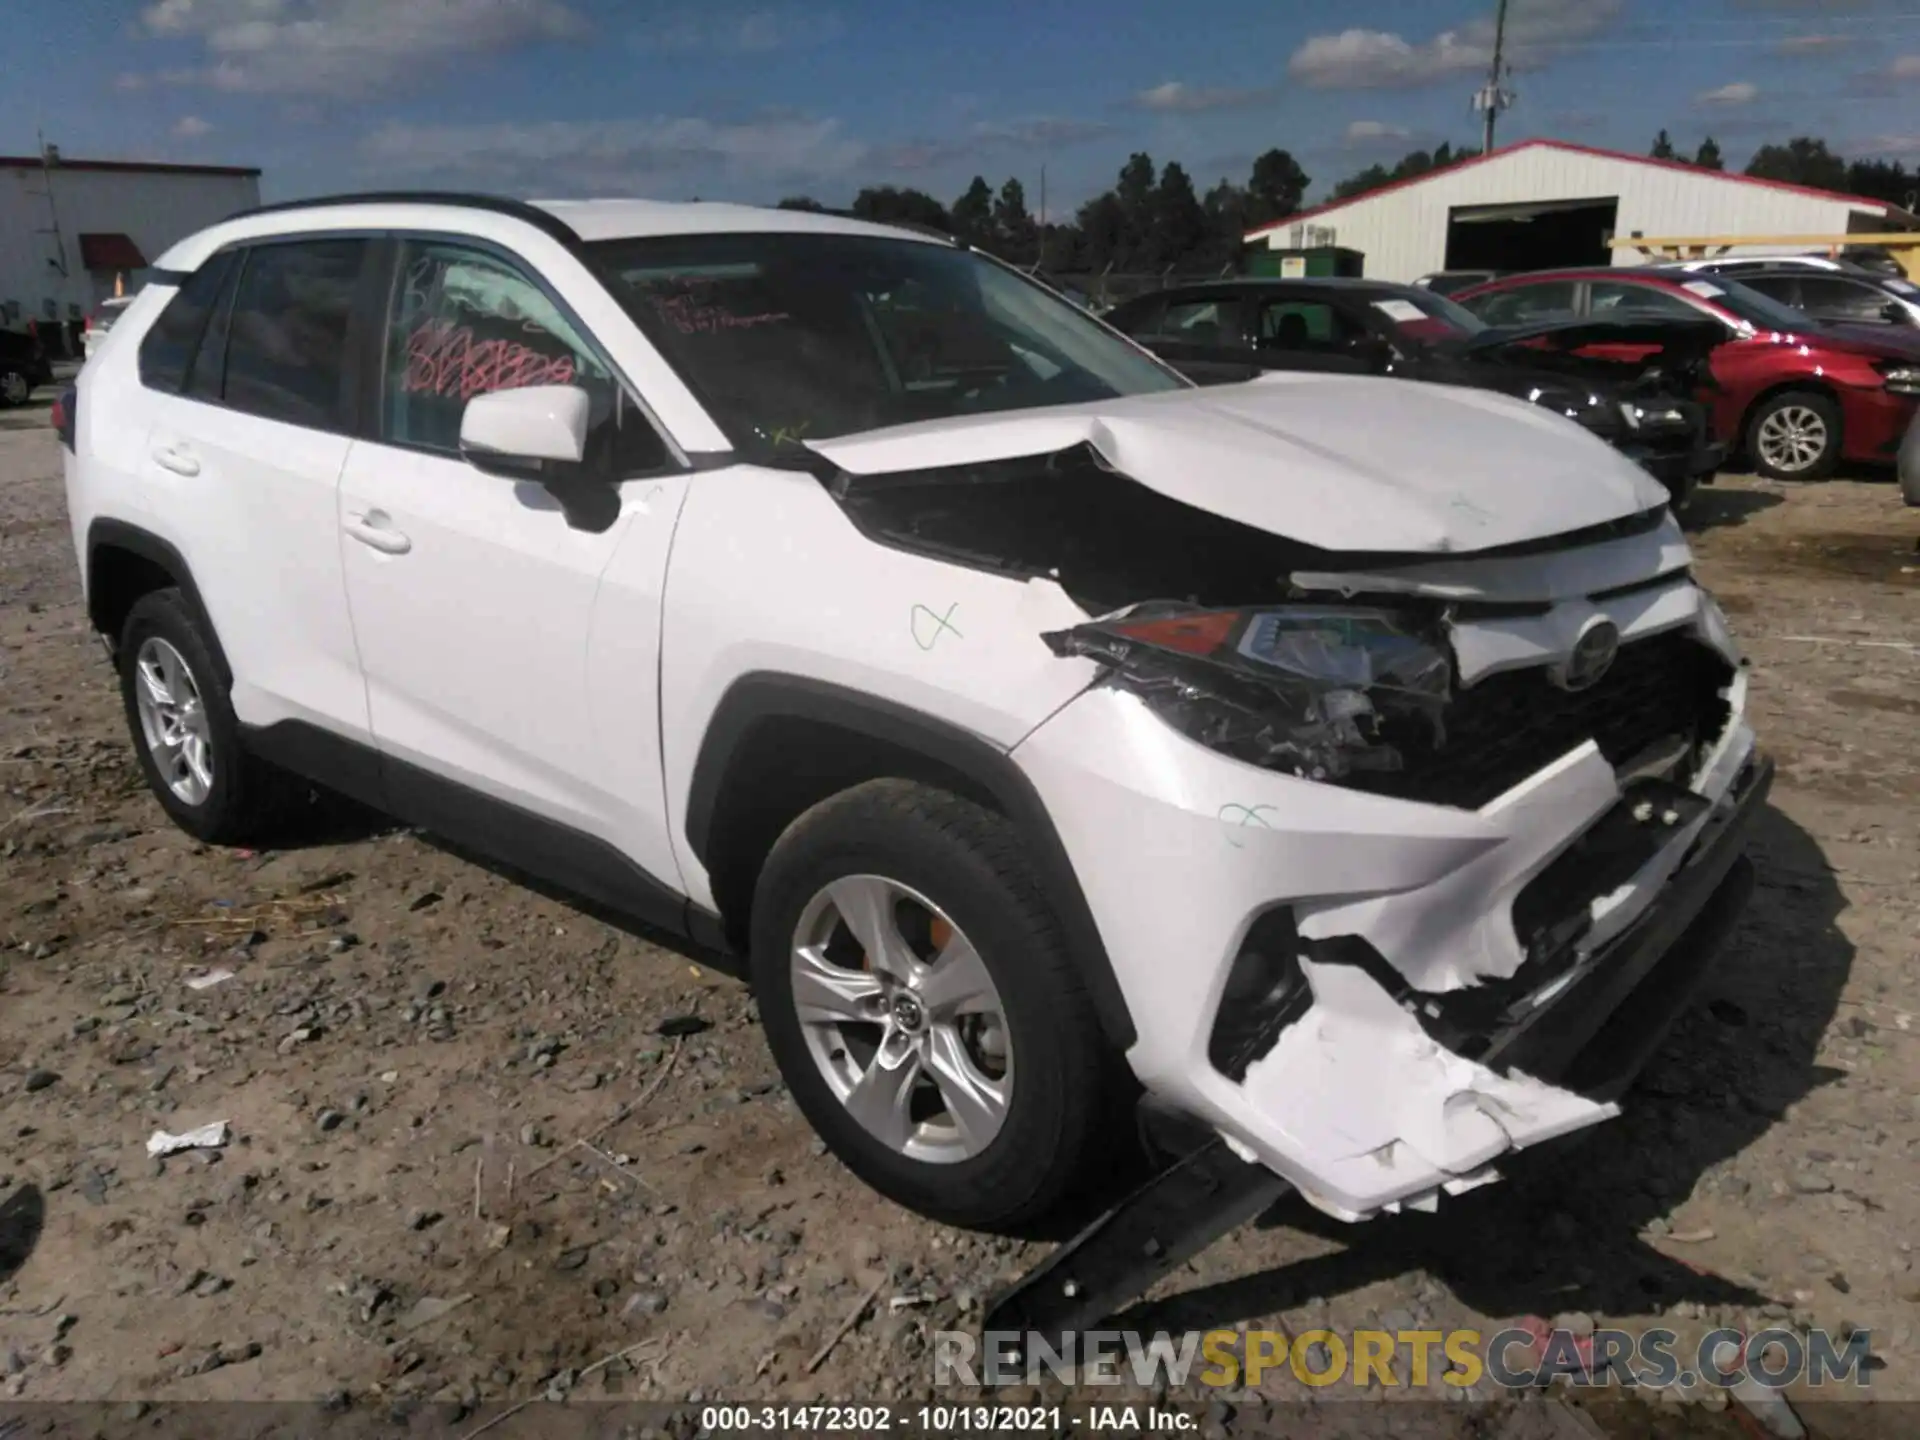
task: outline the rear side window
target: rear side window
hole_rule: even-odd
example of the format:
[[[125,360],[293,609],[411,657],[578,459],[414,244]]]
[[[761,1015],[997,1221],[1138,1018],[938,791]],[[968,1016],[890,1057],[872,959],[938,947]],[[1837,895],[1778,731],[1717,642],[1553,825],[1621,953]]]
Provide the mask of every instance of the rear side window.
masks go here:
[[[1845,279],[1809,276],[1800,281],[1800,307],[1820,318],[1853,323],[1887,323],[1888,297],[1874,287]]]
[[[171,393],[179,392],[234,260],[232,253],[216,254],[184,282],[142,341],[137,358],[141,383],[148,388]]]
[[[248,252],[228,323],[223,402],[231,409],[307,428],[339,431],[345,428],[347,343],[357,290],[370,243],[362,239],[324,239],[257,246]]]
[[[1233,301],[1216,298],[1201,298],[1187,301],[1170,302],[1157,323],[1155,334],[1164,341],[1214,347],[1227,343],[1232,331]]]
[[[1107,317],[1110,323],[1127,334],[1136,338],[1149,338],[1157,335],[1166,304],[1164,298],[1157,297],[1144,303],[1127,305],[1120,311]]]
[[[1577,318],[1576,287],[1572,281],[1554,281],[1517,286],[1466,299],[1461,302],[1491,326],[1508,326]]]

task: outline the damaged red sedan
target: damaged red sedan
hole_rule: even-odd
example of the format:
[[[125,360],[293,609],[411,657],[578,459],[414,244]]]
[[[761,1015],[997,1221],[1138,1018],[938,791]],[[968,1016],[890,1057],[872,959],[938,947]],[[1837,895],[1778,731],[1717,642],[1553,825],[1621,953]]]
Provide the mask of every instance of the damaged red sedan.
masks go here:
[[[1492,326],[1593,318],[1711,317],[1725,326],[1726,338],[1709,359],[1713,385],[1699,397],[1709,406],[1716,437],[1743,451],[1759,473],[1776,479],[1823,480],[1843,461],[1891,464],[1920,399],[1920,338],[1909,332],[1820,323],[1724,276],[1704,276],[1674,267],[1537,272],[1494,281],[1452,297]]]

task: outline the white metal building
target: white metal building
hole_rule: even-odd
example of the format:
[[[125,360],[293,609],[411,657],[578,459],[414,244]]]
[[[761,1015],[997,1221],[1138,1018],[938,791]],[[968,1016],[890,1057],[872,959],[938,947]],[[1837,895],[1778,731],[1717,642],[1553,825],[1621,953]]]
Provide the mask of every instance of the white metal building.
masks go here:
[[[1279,251],[1332,245],[1363,253],[1367,277],[1403,282],[1443,269],[1525,270],[1560,266],[1645,263],[1636,249],[1610,250],[1611,237],[1869,233],[1920,229],[1920,218],[1885,202],[1538,138],[1518,143],[1439,171],[1306,211],[1247,234],[1247,243]],[[1739,247],[1728,253],[1763,253],[1770,247]]]
[[[33,320],[43,328],[77,321],[113,292],[118,277],[131,291],[153,259],[182,237],[260,202],[258,168],[67,159],[50,150],[47,158],[0,156],[0,324],[17,331]]]

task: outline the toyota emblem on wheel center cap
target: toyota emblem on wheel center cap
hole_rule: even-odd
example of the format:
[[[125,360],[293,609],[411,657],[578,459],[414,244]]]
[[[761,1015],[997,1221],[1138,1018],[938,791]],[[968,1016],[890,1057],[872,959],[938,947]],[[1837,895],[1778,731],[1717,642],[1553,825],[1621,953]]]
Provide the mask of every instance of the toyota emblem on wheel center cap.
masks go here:
[[[1556,686],[1571,692],[1583,691],[1595,685],[1609,670],[1620,646],[1620,631],[1611,620],[1596,616],[1587,622],[1564,658],[1553,666],[1550,675]]]

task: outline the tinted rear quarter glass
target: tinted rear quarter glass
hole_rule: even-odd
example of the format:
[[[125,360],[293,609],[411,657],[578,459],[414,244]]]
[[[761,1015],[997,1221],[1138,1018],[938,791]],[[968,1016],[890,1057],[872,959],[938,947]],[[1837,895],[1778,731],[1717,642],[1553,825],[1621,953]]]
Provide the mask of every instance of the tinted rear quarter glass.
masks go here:
[[[223,285],[235,258],[230,252],[213,256],[182,284],[142,341],[137,359],[141,381],[145,387],[170,393],[179,392]]]
[[[224,401],[232,409],[307,428],[333,430],[344,428],[348,336],[360,277],[370,242],[363,239],[322,239],[261,245],[249,250],[234,300],[227,338]]]
[[[236,262],[229,270],[215,302],[204,334],[191,362],[180,392],[187,397],[217,404],[223,399],[227,342],[235,294],[243,267]]]

